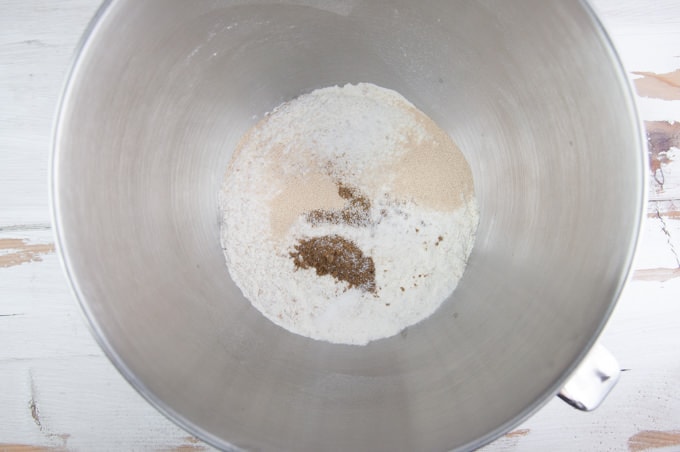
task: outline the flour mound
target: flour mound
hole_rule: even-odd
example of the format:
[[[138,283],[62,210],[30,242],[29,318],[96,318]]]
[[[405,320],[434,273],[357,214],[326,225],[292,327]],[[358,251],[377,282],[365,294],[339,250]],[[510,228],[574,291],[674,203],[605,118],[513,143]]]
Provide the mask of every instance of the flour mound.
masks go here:
[[[243,136],[234,153],[220,191],[221,239],[230,275],[245,296],[266,318],[291,332],[311,338],[336,343],[363,345],[370,341],[390,337],[431,315],[452,293],[464,271],[473,244],[478,221],[478,212],[469,165],[451,138],[430,119],[395,91],[365,83],[319,89],[277,107]]]

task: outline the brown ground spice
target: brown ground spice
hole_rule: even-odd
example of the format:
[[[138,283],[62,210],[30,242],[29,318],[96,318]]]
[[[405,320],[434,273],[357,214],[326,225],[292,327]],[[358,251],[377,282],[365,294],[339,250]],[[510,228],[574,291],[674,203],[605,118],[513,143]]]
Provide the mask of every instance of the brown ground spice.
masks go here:
[[[367,226],[370,222],[370,213],[371,203],[369,199],[363,195],[355,188],[338,183],[338,195],[343,199],[347,200],[346,206],[339,210],[329,210],[321,209],[313,210],[307,213],[307,220],[314,224],[322,223],[343,224],[358,226]]]
[[[375,292],[376,288],[375,277],[375,266],[372,258],[364,255],[360,248],[350,241],[338,235],[328,235],[301,240],[295,247],[295,251],[289,253],[296,267],[304,269],[315,268],[318,276],[330,275],[337,280],[349,283],[350,288],[355,287],[367,292]]]

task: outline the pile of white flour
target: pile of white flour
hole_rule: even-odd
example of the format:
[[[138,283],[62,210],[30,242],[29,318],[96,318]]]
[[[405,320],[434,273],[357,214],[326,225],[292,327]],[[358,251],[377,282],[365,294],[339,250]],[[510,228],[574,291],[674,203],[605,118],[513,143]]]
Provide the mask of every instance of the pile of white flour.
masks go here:
[[[465,268],[473,243],[479,218],[469,165],[450,137],[398,93],[368,83],[319,89],[277,107],[241,139],[225,176],[220,197],[222,220],[221,237],[229,272],[244,295],[266,318],[293,333],[328,342],[360,345],[391,336],[432,314],[455,288]],[[303,241],[321,237],[338,237],[357,246],[374,267],[371,290],[313,266],[301,267],[302,258],[294,259]],[[350,189],[355,197],[341,196],[342,188]],[[320,255],[332,267],[335,256]]]

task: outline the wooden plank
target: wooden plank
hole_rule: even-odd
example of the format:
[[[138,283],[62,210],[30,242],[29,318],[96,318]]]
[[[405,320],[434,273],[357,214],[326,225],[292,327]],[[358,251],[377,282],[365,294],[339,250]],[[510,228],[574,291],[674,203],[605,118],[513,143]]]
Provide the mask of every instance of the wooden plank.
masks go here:
[[[680,417],[680,394],[675,383],[680,370],[680,337],[677,333],[677,321],[680,311],[677,295],[680,291],[680,277],[664,283],[641,281],[634,281],[628,285],[602,337],[602,343],[612,351],[624,371],[619,382],[602,406],[593,412],[578,412],[557,399],[551,401],[531,418],[508,435],[479,450],[484,452],[499,451],[543,451],[628,450],[630,444],[670,445],[672,440],[662,441],[677,430]],[[660,441],[653,443],[646,432],[659,432]]]
[[[67,359],[53,358],[17,360],[3,363],[0,367],[0,387],[10,387],[14,390],[3,396],[3,411],[10,410],[13,414],[11,429],[5,425],[1,427],[2,436],[0,441],[6,444],[16,444],[73,450],[206,450],[207,448],[159,414],[136,393],[120,376],[107,360],[98,355],[77,357]]]
[[[50,149],[53,118],[75,46],[87,23],[96,10],[98,2],[93,0],[62,0],[58,2],[46,1],[3,0],[0,9],[0,103],[0,150],[2,154],[0,168],[0,227],[21,224],[49,223],[49,215],[47,195],[47,160]]]
[[[617,48],[618,53],[627,69],[632,72],[644,72],[663,73],[672,72],[678,69],[678,44],[680,40],[680,3],[673,0],[590,0],[611,36]]]
[[[680,2],[671,1],[637,0],[591,0],[617,47],[618,53],[636,85],[643,88],[643,94],[636,100],[641,117],[647,120],[671,121],[680,121],[680,102],[668,100],[675,96],[676,89],[671,86],[655,86],[654,96],[650,91],[649,80],[674,74],[680,66],[678,48],[680,40]]]
[[[0,266],[0,382],[0,388],[11,388],[0,393],[0,450],[37,450],[56,449],[96,450],[106,444],[106,449],[121,450],[163,448],[167,450],[200,450],[203,446],[158,413],[129,386],[103,354],[95,342],[66,281],[54,250],[52,231],[48,230],[0,232],[0,261],[10,265]],[[41,259],[26,257],[26,252],[38,252]],[[6,259],[7,253],[20,254],[20,258]]]
[[[680,266],[678,255],[680,251],[680,221],[676,220],[666,219],[662,217],[653,217],[647,219],[643,226],[643,232],[640,239],[640,243],[634,266],[635,270],[652,269],[665,269],[674,270]],[[638,273],[634,273],[634,279]]]
[[[680,122],[656,121],[645,121],[647,133],[651,178],[649,190],[649,201],[661,201],[661,204],[653,202],[649,205],[656,211],[670,215],[677,215],[678,211],[675,208],[680,200]]]

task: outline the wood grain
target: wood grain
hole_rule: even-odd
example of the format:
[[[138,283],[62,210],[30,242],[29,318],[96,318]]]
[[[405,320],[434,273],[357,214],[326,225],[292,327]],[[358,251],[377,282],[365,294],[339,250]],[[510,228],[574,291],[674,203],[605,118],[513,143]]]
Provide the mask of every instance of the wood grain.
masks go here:
[[[667,100],[680,100],[680,69],[666,74],[658,74],[651,72],[634,72],[632,73],[641,77],[634,81],[637,92],[641,97],[649,97]]]
[[[47,191],[47,159],[49,154],[54,113],[76,43],[98,4],[99,0],[62,0],[58,2],[35,0],[2,0],[0,6],[0,152],[2,156],[0,167],[0,227],[9,225],[43,223],[49,222],[49,215]]]
[[[504,436],[507,438],[513,438],[522,437],[527,435],[532,431],[529,429],[520,429],[509,432]]]
[[[667,153],[673,148],[680,148],[680,123],[676,122],[662,121],[644,121],[645,126],[650,156],[650,167],[652,171],[660,168],[661,164],[669,164],[672,160]]]
[[[642,431],[632,436],[628,441],[629,450],[632,452],[638,452],[647,450],[674,447],[680,447],[680,431],[662,431],[649,430],[645,431]]]
[[[8,444],[0,443],[0,452],[61,452],[67,449],[56,447],[51,447],[37,446],[22,444]]]
[[[667,212],[674,212],[673,208],[680,202],[680,122],[651,121],[646,123],[651,177],[651,184],[649,188],[649,200],[655,202],[666,202]]]
[[[53,243],[45,244],[29,244],[25,239],[0,239],[0,268],[18,265],[25,263],[42,261],[42,255],[55,252],[55,247]],[[6,253],[1,252],[10,250]]]
[[[633,280],[648,281],[652,281],[665,282],[671,279],[680,277],[680,268],[652,268],[650,269],[640,269],[635,271],[633,275]]]

